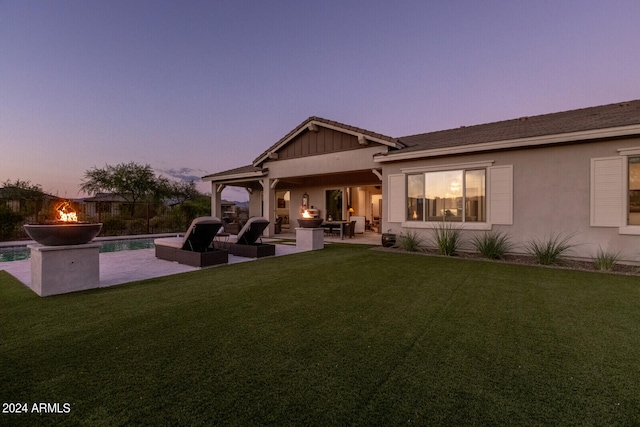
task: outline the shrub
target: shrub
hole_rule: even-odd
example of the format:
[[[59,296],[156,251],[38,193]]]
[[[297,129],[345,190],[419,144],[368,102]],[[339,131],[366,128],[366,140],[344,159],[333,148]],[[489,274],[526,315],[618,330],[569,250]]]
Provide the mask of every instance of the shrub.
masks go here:
[[[596,268],[601,271],[611,271],[615,266],[618,262],[620,258],[619,252],[610,252],[599,248],[594,262]]]
[[[534,257],[535,261],[539,264],[544,265],[554,265],[563,260],[563,255],[570,251],[576,245],[569,242],[575,236],[571,234],[564,236],[561,233],[544,239],[533,238],[529,240],[526,246],[529,254]]]
[[[504,256],[513,246],[510,240],[511,239],[508,233],[496,232],[492,232],[486,233],[474,236],[472,240],[475,249],[484,257],[490,259],[502,259]]]
[[[460,233],[460,229],[455,227],[451,222],[443,222],[440,223],[433,229],[435,245],[441,255],[450,256],[454,255],[459,247],[461,238]]]
[[[424,245],[422,239],[417,232],[409,230],[404,234],[400,234],[397,239],[396,243],[394,247],[407,251],[412,252],[419,252],[424,251]]]
[[[115,235],[120,235],[124,234],[124,230],[126,226],[126,221],[120,217],[114,216],[115,217],[110,217],[103,219],[103,225],[101,233],[102,236]]]

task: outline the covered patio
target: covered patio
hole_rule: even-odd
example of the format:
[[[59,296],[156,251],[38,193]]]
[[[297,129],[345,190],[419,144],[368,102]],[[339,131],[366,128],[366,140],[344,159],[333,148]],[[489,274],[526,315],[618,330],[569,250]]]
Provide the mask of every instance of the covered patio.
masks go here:
[[[212,182],[212,216],[221,216],[221,193],[228,186],[245,188],[249,195],[249,216],[265,216],[271,223],[265,235],[274,236],[293,232],[297,226],[297,221],[307,209],[315,217],[328,221],[356,222],[355,232],[360,235],[367,231],[380,233],[383,214],[382,201],[382,170],[374,160],[374,155],[386,153],[390,147],[397,148],[401,144],[395,139],[365,130],[315,117],[310,117],[254,160],[252,164],[203,177],[204,181]]]

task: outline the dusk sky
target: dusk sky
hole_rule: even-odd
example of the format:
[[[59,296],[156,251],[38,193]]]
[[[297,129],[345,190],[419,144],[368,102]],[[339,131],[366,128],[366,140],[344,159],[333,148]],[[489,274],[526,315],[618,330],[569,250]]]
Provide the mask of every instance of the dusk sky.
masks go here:
[[[266,1],[124,1],[0,0],[0,182],[19,179],[38,184],[47,192],[64,197],[82,196],[78,188],[87,169],[131,161],[152,166],[159,173],[187,179],[246,165],[309,116],[318,116],[395,137],[624,101],[640,99],[640,0],[438,1]],[[223,197],[230,200],[247,200],[246,192],[226,189]]]

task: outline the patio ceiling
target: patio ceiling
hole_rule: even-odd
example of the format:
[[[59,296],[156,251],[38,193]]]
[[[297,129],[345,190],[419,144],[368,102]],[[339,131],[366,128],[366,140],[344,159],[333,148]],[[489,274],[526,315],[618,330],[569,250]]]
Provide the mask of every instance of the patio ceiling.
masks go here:
[[[286,177],[279,178],[277,188],[294,187],[336,186],[358,186],[381,185],[380,179],[373,173],[371,169],[360,170],[338,173],[311,175],[304,176]]]

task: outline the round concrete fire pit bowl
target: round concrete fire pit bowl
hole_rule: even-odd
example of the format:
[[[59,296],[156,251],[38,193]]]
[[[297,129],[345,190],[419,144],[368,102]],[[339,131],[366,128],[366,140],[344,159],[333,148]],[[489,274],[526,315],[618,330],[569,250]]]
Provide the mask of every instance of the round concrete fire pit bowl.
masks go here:
[[[320,227],[321,223],[322,225],[323,219],[321,218],[302,218],[297,220],[300,228],[315,228]]]
[[[68,224],[41,224],[24,225],[24,229],[29,236],[38,243],[47,246],[80,245],[90,242],[100,231],[102,227],[102,223],[72,223]]]

